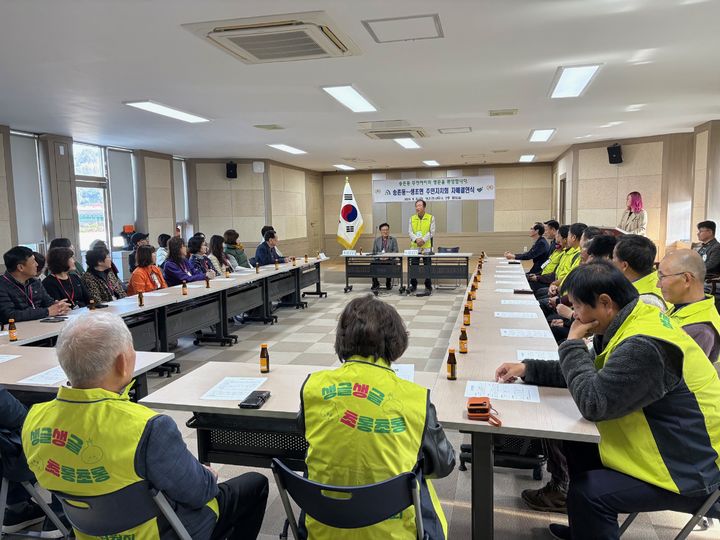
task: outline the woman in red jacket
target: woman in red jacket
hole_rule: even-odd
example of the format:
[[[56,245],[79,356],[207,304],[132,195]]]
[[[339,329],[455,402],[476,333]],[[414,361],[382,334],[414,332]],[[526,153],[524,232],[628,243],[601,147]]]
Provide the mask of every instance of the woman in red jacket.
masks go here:
[[[136,268],[133,272],[129,283],[128,292],[129,295],[134,295],[140,292],[150,292],[167,287],[161,270],[156,264],[156,258],[155,247],[148,245],[138,246],[136,258]]]

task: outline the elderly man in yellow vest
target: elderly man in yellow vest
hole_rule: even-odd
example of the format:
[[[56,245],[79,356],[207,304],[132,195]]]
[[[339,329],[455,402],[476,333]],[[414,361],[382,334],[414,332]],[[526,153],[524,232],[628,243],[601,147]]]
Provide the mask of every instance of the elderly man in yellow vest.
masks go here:
[[[427,388],[401,378],[391,368],[408,346],[408,335],[401,317],[393,307],[370,295],[351,300],[340,316],[336,332],[335,351],[343,365],[339,368],[312,373],[306,380],[301,391],[301,408],[299,420],[309,444],[306,461],[309,479],[326,484],[346,486],[356,486],[376,483],[410,471],[420,471],[422,479],[420,489],[424,529],[429,540],[445,540],[447,536],[447,523],[430,478],[441,478],[451,474],[455,463],[454,451],[439,422]],[[415,539],[415,512],[411,505],[399,515],[377,524],[354,530],[339,530],[324,525],[306,516],[303,524],[310,540],[376,539]]]
[[[695,250],[682,249],[671,252],[659,264],[657,286],[661,288],[665,300],[675,305],[666,314],[687,332],[703,350],[712,362],[717,362],[720,351],[720,315],[715,307],[714,298],[704,293],[704,285],[706,268],[702,257]]]
[[[658,250],[652,240],[643,236],[633,234],[621,236],[616,243],[613,254],[613,262],[633,284],[640,294],[640,299],[647,304],[652,305],[664,312],[668,309],[668,301],[663,296],[658,284],[657,273],[654,269],[655,258]]]
[[[416,213],[410,217],[408,230],[408,234],[411,242],[411,249],[417,249],[422,253],[430,253],[432,249],[432,243],[435,233],[435,223],[434,216],[425,212],[426,206],[426,202],[422,199],[418,199],[415,203],[415,207]],[[426,277],[424,284],[426,289],[425,294],[428,295],[432,293],[432,283],[430,278]],[[414,292],[417,288],[417,280],[413,277],[410,281],[410,292]],[[431,264],[431,257],[423,257],[423,264],[428,271]],[[410,257],[408,260],[409,264],[415,265],[419,265],[419,257]]]
[[[499,382],[512,382],[522,377],[525,383],[568,388],[582,415],[597,424],[600,435],[599,447],[584,443],[565,443],[570,476],[567,506],[570,527],[552,523],[551,531],[557,539],[614,540],[619,538],[618,514],[666,510],[696,513],[707,497],[720,487],[720,378],[700,347],[665,314],[639,300],[638,290],[608,261],[597,261],[578,267],[566,278],[563,288],[574,305],[575,319],[567,340],[559,348],[559,361],[526,360],[522,363],[503,364],[495,371]],[[583,338],[593,333],[593,350],[588,349]],[[706,514],[711,517],[720,516],[720,503]]]
[[[173,419],[130,401],[129,394],[136,357],[130,332],[122,319],[110,313],[90,313],[71,319],[60,334],[57,343],[57,357],[72,386],[60,387],[56,399],[32,407],[23,426],[22,441],[28,464],[41,486],[49,490],[80,496],[108,495],[145,480],[151,487],[163,491],[193,539],[226,538],[240,540],[256,538],[262,523],[268,492],[268,479],[257,473],[248,473],[218,485],[216,472],[200,463],[188,450]],[[156,517],[126,531],[112,531],[106,538],[167,539],[176,537],[163,517]],[[75,531],[77,538],[84,540],[96,538]],[[123,500],[117,500],[119,512],[124,507]]]

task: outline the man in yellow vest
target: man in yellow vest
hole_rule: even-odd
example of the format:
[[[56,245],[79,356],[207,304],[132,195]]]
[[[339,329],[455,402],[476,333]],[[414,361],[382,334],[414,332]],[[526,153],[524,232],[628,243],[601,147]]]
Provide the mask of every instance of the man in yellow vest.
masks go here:
[[[559,300],[559,289],[567,275],[580,264],[581,241],[587,225],[583,223],[573,223],[569,228],[565,252],[559,262],[555,274],[555,279],[548,288],[546,297],[541,297],[541,292],[538,293],[541,308],[546,316],[546,317],[552,314]]]
[[[426,202],[422,199],[418,199],[415,203],[415,207],[416,213],[411,216],[409,222],[408,233],[411,243],[411,249],[418,249],[421,254],[426,253],[430,253],[432,249],[432,243],[435,233],[435,223],[434,216],[425,212],[426,206]],[[428,295],[432,293],[432,284],[431,280],[428,276],[425,280],[425,294]],[[417,279],[410,279],[410,292],[414,292],[417,288]],[[423,257],[423,264],[428,271],[431,264],[431,257]],[[415,265],[419,265],[419,257],[410,257],[408,260],[409,264]]]
[[[674,305],[666,314],[686,331],[703,350],[712,362],[717,362],[720,351],[720,315],[715,307],[714,298],[704,293],[704,285],[706,268],[702,257],[695,251],[687,249],[680,249],[667,254],[660,263],[657,274],[658,278],[657,286],[661,288],[663,296],[667,301]]]
[[[547,296],[547,291],[549,286],[555,279],[555,273],[560,262],[565,253],[569,231],[569,225],[558,226],[555,232],[554,240],[551,244],[553,250],[549,255],[548,260],[544,264],[539,274],[529,274],[528,279],[531,287],[538,298]]]
[[[640,294],[640,299],[647,304],[652,305],[664,312],[669,308],[658,285],[657,273],[654,268],[655,259],[657,254],[657,249],[652,240],[643,236],[633,234],[621,236],[616,243],[613,255],[613,262],[633,284]]]
[[[192,538],[256,538],[262,523],[268,492],[268,479],[257,473],[248,473],[218,485],[216,472],[200,463],[188,450],[174,421],[130,400],[129,395],[136,357],[130,332],[123,320],[114,314],[93,312],[70,319],[58,338],[56,347],[58,359],[71,384],[60,388],[55,400],[31,407],[23,427],[22,442],[28,464],[43,488],[72,495],[88,496],[109,494],[143,481],[164,492]],[[152,539],[176,538],[165,519],[158,516],[130,530],[113,532],[121,538]],[[76,537],[81,540],[96,538],[76,532]],[[123,508],[123,502],[118,500],[118,508]]]
[[[321,483],[344,486],[360,486],[379,482],[409,471],[420,471],[422,479],[420,489],[424,529],[430,540],[443,540],[447,538],[447,524],[437,496],[429,478],[441,478],[451,474],[455,463],[454,451],[437,419],[427,388],[401,378],[393,371],[392,365],[408,347],[408,336],[402,318],[392,306],[368,294],[351,301],[340,316],[336,334],[335,351],[343,365],[337,369],[314,372],[306,379],[301,392],[301,410],[299,419],[309,446],[306,461],[309,479]],[[304,525],[310,540],[340,540],[373,538],[402,539],[415,538],[415,508],[409,507],[400,514],[375,525],[351,530],[340,530],[326,526],[305,515]]]
[[[551,531],[556,538],[611,540],[619,538],[618,514],[664,510],[695,513],[709,494],[720,488],[720,379],[700,347],[665,314],[638,300],[638,292],[616,267],[604,260],[580,266],[568,276],[563,288],[573,303],[576,318],[567,340],[559,348],[559,361],[526,360],[522,363],[503,364],[496,371],[497,381],[511,382],[521,377],[525,383],[547,386],[567,386],[583,417],[596,423],[600,434],[599,447],[584,443],[565,443],[570,475],[567,507],[570,526],[551,525]],[[589,351],[582,338],[594,333],[593,349]],[[707,515],[714,517],[720,514],[720,505],[716,505]]]

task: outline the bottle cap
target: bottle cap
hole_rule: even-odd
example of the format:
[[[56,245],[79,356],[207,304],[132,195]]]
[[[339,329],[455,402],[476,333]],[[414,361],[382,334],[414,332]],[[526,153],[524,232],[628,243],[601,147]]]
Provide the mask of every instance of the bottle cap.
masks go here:
[[[466,327],[464,326],[462,326],[461,329],[461,331],[466,331]]]
[[[449,353],[453,353],[453,354],[455,353],[455,349],[453,348],[449,348],[448,351]]]
[[[13,319],[8,319],[8,323],[13,323],[16,321]]]
[[[262,345],[261,343],[261,348],[267,348],[268,346],[267,344],[263,343]]]

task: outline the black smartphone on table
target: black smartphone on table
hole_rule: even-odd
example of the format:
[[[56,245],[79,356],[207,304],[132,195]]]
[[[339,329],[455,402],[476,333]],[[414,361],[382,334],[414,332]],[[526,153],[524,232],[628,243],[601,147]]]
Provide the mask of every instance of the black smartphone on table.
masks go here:
[[[240,408],[253,409],[257,409],[261,408],[264,403],[268,400],[271,394],[270,391],[252,391],[239,405]]]

